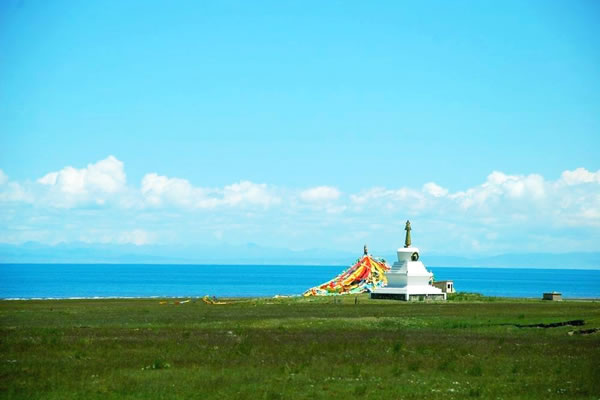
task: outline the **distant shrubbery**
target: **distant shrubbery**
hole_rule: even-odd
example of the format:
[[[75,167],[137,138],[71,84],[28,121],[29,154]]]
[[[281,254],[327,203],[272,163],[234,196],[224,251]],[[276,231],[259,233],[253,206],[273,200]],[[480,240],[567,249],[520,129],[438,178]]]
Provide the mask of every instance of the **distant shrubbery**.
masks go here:
[[[493,301],[497,298],[484,296],[478,293],[460,292],[452,293],[447,295],[447,300],[454,301]]]

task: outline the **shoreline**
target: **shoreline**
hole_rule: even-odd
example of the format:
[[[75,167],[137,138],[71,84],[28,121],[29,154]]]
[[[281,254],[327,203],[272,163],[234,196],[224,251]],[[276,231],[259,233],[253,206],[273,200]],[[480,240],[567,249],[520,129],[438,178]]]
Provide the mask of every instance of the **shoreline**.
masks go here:
[[[264,299],[302,298],[304,298],[301,294],[289,295],[278,295],[269,296],[213,296],[209,295],[201,296],[196,295],[192,296],[97,296],[50,297],[32,297],[10,298],[0,298],[0,301],[49,301],[72,300],[141,300],[164,299],[188,299],[201,300],[204,296],[216,297],[220,299],[239,300]],[[481,300],[489,299],[512,300],[518,301],[523,300],[531,301],[538,300],[550,303],[553,301],[544,300],[540,297],[526,297],[504,296],[490,296],[482,295]],[[600,301],[600,297],[563,297],[562,300],[553,302],[570,301],[582,301],[591,302]],[[334,298],[362,296],[369,293],[362,293],[358,294],[350,295],[326,296],[310,297],[321,299]],[[397,301],[401,303],[409,303],[407,302]],[[442,303],[438,301],[432,303]]]

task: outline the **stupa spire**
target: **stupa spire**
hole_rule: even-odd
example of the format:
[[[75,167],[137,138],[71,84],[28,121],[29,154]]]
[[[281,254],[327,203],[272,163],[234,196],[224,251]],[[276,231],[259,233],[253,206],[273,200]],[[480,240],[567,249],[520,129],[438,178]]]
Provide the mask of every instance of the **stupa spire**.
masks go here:
[[[405,246],[403,247],[407,248],[411,246],[411,232],[410,234],[411,228],[410,222],[411,221],[407,220],[405,228],[406,232],[405,242]]]

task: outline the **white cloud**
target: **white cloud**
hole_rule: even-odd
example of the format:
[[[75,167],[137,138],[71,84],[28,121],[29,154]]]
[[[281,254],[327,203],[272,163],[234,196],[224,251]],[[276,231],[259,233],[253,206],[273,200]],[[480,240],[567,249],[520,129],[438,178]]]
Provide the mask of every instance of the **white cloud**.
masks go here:
[[[55,185],[57,181],[58,176],[58,172],[52,172],[47,174],[43,177],[38,179],[37,182],[44,185]],[[65,167],[65,169],[72,169],[72,167]]]
[[[106,206],[110,203],[116,203],[122,206],[130,202],[131,189],[127,186],[123,162],[111,155],[104,159],[80,169],[68,166],[58,171],[48,173],[36,181],[37,185],[28,184],[28,189],[35,194],[35,201],[37,205],[61,208],[72,208],[82,206]]]
[[[181,206],[191,208],[211,208],[217,205],[217,201],[208,197],[209,191],[201,188],[194,188],[188,180],[177,178],[171,178],[153,173],[149,173],[142,178],[141,193],[149,204],[154,206],[169,205]]]
[[[266,207],[280,203],[280,198],[270,193],[266,184],[258,184],[247,181],[241,181],[241,182],[226,186],[223,191],[223,203],[232,206],[243,204],[259,205],[265,207]]]
[[[150,232],[144,229],[135,229],[123,231],[117,228],[113,227],[102,226],[103,224],[96,221],[96,224],[90,224],[93,226],[82,227],[83,232],[80,232],[78,236],[72,237],[70,239],[86,243],[119,244],[133,244],[137,246],[140,246],[154,243],[154,239],[156,238],[156,234]],[[69,242],[68,238],[63,238],[57,242]],[[74,225],[67,228],[73,229]]]
[[[29,189],[24,185],[18,182],[10,181],[7,176],[1,168],[0,171],[0,202],[23,203],[28,203],[30,204],[34,202],[35,198]]]
[[[355,203],[360,204],[364,204],[378,200],[386,200],[392,202],[415,201],[419,201],[423,200],[423,195],[418,191],[408,188],[392,189],[388,189],[381,187],[376,187],[363,191],[356,195],[351,195],[351,200]]]
[[[513,199],[520,200],[523,204],[529,201],[542,199],[546,196],[547,184],[542,176],[535,174],[525,175],[508,175],[501,172],[495,171],[489,175],[484,183],[478,186],[454,193],[449,196],[453,200],[457,201],[460,206],[465,209],[476,207],[486,209],[506,199]]]
[[[563,226],[600,226],[600,185],[596,185],[597,174],[583,169],[572,171],[565,171],[557,181],[547,181],[539,174],[519,175],[512,175],[497,171],[492,172],[482,184],[460,191],[452,192],[432,182],[426,183],[420,192],[407,187],[395,189],[375,187],[350,196],[351,201],[355,206],[352,210],[359,211],[368,209],[375,214],[377,209],[403,212],[407,217],[424,216],[435,219],[463,220],[470,223],[477,223],[483,226],[505,226],[518,224],[524,226],[533,224],[558,227]]]
[[[329,186],[318,186],[302,191],[300,194],[301,199],[308,202],[316,202],[331,201],[336,200],[340,197],[341,193],[337,188]]]
[[[0,185],[4,184],[8,182],[8,177],[1,168],[0,171]]]
[[[26,203],[30,204],[35,202],[35,196],[23,185],[17,182],[7,182],[6,184],[2,184],[0,191],[0,202]]]
[[[119,235],[118,243],[123,244],[133,244],[137,246],[149,244],[151,243],[150,237],[149,233],[144,230],[140,229],[136,229],[131,231],[123,232]]]
[[[366,208],[375,209],[379,209],[383,208],[391,211],[400,209],[412,214],[420,212],[426,208],[427,200],[424,194],[420,191],[408,188],[390,189],[379,187],[375,187],[370,189],[362,191],[360,193],[350,196],[350,199],[353,204],[355,209],[360,210]]]
[[[600,170],[595,172],[591,172],[584,168],[578,168],[572,171],[567,170],[562,173],[561,178],[562,182],[568,185],[575,185],[583,183],[600,183]]]
[[[59,171],[49,173],[37,180],[38,183],[50,186],[54,186],[62,192],[70,194],[86,194],[95,192],[102,193],[114,193],[124,188],[126,184],[126,177],[123,166],[123,162],[120,161],[113,156],[108,156],[107,158],[94,164],[89,164],[86,168],[78,169],[68,166]]]
[[[280,203],[280,199],[271,193],[266,184],[258,184],[247,181],[243,181],[226,186],[222,189],[216,189],[197,187],[193,186],[189,181],[179,178],[171,178],[153,173],[143,176],[141,192],[148,204],[155,206],[168,205],[175,205],[190,208],[212,208],[223,205],[230,206],[256,205],[266,207]]]
[[[423,187],[423,192],[424,192],[434,197],[443,197],[447,195],[448,194],[448,190],[438,185],[433,182],[428,182],[430,183],[426,183]]]

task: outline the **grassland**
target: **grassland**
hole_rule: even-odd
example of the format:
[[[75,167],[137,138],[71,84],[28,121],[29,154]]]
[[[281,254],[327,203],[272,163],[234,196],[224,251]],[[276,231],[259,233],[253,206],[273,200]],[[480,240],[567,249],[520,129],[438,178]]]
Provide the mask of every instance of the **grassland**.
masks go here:
[[[332,398],[408,399],[438,398],[453,399],[479,398],[600,399],[600,334],[568,335],[569,331],[600,327],[600,302],[548,302],[529,300],[499,300],[462,296],[446,303],[407,303],[370,299],[361,295],[355,305],[355,297],[307,299],[236,299],[225,305],[208,305],[199,300],[184,304],[160,304],[158,299],[19,301],[0,301],[0,397],[10,399],[228,399],[309,399]],[[575,319],[585,319],[584,327],[519,328],[515,325],[558,322]]]

